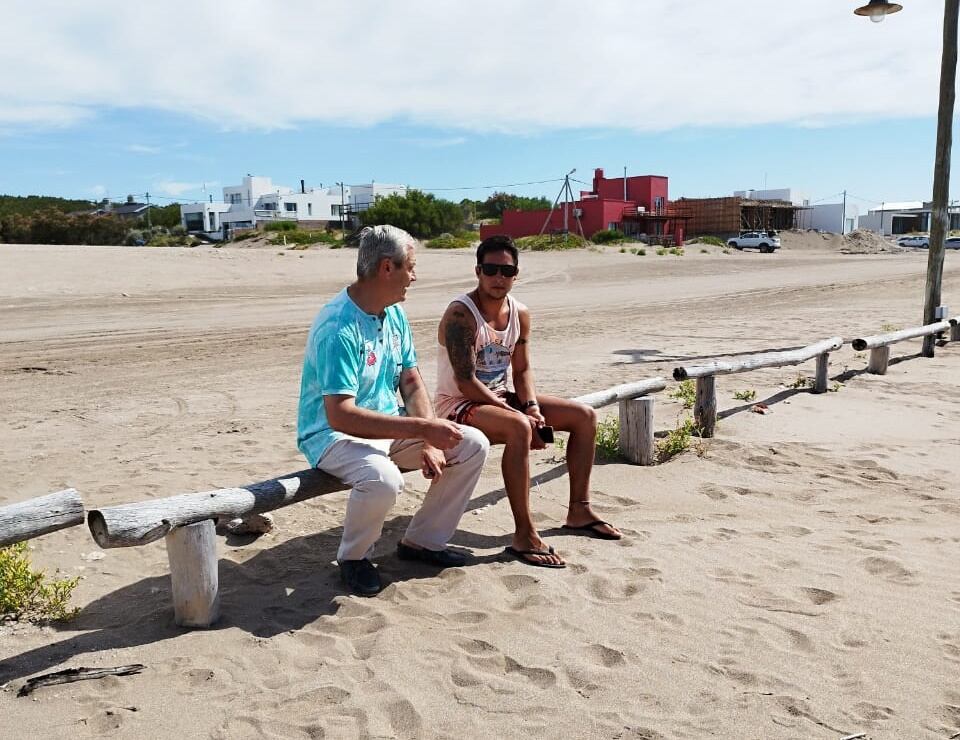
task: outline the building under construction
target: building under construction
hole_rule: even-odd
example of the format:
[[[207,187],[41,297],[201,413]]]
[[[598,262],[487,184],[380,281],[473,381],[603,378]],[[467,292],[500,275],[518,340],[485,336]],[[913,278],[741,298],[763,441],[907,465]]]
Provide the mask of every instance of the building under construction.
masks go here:
[[[686,217],[687,236],[713,235],[724,238],[736,236],[745,231],[762,230],[785,230],[800,228],[799,213],[809,207],[798,206],[789,201],[781,200],[757,200],[736,196],[713,198],[680,198],[672,203],[678,213]]]

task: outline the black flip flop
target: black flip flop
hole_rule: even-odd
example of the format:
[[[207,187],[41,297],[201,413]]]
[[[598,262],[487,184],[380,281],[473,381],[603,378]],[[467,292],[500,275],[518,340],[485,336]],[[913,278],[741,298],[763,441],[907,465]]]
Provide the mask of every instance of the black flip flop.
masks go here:
[[[586,532],[597,539],[610,540],[618,540],[622,539],[622,535],[618,536],[596,530],[597,526],[602,525],[613,528],[610,523],[602,520],[595,520],[586,524],[577,526],[566,525],[562,525],[561,529],[579,532]]]
[[[527,556],[535,555],[544,556],[555,554],[554,548],[550,546],[545,550],[520,550],[508,545],[504,551],[525,564],[535,567],[542,567],[556,569],[561,569],[566,568],[566,564],[543,562],[529,559]]]

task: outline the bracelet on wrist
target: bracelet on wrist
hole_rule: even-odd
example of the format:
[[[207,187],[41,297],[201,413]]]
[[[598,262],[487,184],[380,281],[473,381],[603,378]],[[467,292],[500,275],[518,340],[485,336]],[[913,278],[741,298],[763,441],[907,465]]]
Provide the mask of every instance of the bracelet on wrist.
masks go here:
[[[539,403],[535,400],[528,400],[528,401],[521,403],[521,408],[524,412],[530,408],[535,408],[533,407],[539,408]]]

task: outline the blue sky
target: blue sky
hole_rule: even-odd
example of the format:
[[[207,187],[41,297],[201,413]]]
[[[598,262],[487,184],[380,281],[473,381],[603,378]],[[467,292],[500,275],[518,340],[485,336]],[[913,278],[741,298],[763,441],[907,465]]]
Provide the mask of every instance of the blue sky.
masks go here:
[[[942,1],[904,0],[905,10],[877,25],[853,15],[854,1],[807,0],[788,15],[780,3],[752,0],[731,3],[598,0],[592,9],[569,1],[516,3],[492,0],[481,11],[436,0],[327,6],[295,0],[273,8],[256,2],[99,3],[74,10],[40,0],[22,8],[0,30],[0,61],[15,71],[0,89],[0,193],[119,198],[148,191],[160,202],[200,199],[252,172],[289,186],[376,181],[422,187],[454,200],[487,197],[492,186],[557,179],[575,166],[577,178],[588,182],[595,166],[608,173],[668,175],[672,197],[726,195],[736,189],[790,187],[827,202],[845,188],[865,208],[875,202],[931,198]],[[554,197],[559,182],[500,188]]]

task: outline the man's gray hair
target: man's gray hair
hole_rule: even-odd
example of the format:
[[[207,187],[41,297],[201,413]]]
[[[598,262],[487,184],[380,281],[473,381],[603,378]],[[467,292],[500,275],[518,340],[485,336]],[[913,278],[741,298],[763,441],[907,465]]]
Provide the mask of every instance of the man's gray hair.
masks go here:
[[[391,259],[395,265],[400,266],[406,261],[408,247],[416,247],[416,240],[410,234],[399,228],[389,225],[378,225],[371,227],[366,227],[361,231],[357,263],[357,276],[361,279],[374,277],[382,260],[386,258]]]

